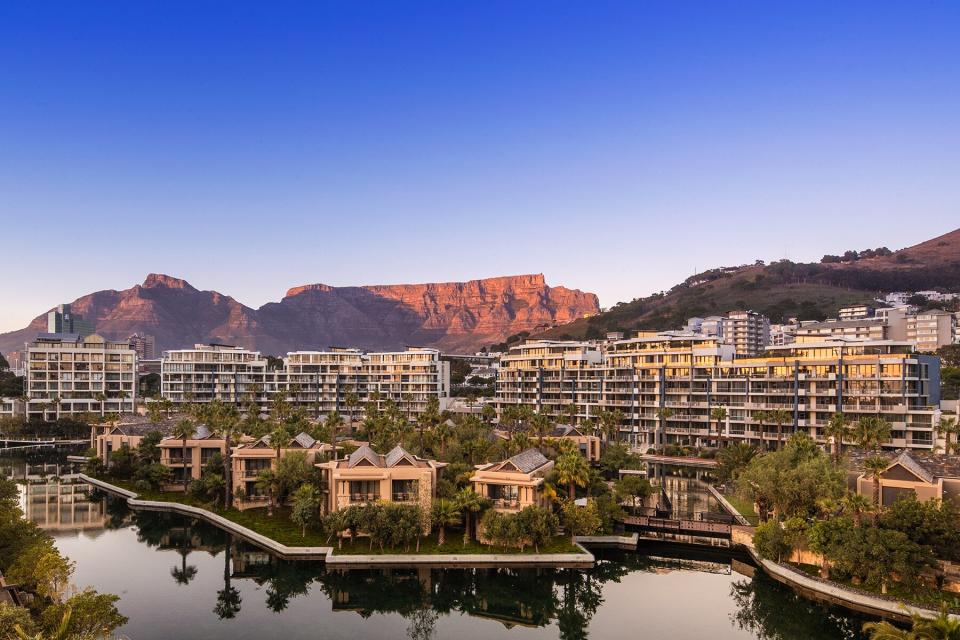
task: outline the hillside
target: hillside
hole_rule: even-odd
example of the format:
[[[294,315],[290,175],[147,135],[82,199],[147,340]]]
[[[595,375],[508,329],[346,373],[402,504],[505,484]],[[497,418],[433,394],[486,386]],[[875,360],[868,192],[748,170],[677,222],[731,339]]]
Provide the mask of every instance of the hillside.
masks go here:
[[[125,339],[134,332],[154,335],[159,350],[215,341],[258,349],[269,354],[281,354],[291,350],[349,346],[373,349],[401,349],[408,345],[435,346],[448,351],[473,350],[519,331],[529,331],[567,322],[599,310],[595,294],[547,285],[542,274],[510,276],[462,282],[354,287],[336,287],[314,284],[291,288],[281,301],[254,309],[216,291],[200,291],[182,279],[151,273],[142,284],[121,291],[109,290],[89,294],[71,302],[74,311],[95,322],[98,333],[112,339]],[[24,343],[46,329],[46,311],[21,330],[0,334],[0,354],[22,349]]]
[[[960,229],[922,243],[893,252],[889,255],[834,263],[794,263],[789,261],[716,269],[695,275],[666,292],[620,304],[603,313],[543,332],[537,337],[554,338],[570,338],[599,337],[608,331],[618,330],[679,328],[691,316],[719,315],[735,309],[752,309],[767,314],[774,323],[793,316],[806,320],[816,320],[835,315],[838,307],[870,301],[879,294],[892,291],[938,289],[960,292]]]

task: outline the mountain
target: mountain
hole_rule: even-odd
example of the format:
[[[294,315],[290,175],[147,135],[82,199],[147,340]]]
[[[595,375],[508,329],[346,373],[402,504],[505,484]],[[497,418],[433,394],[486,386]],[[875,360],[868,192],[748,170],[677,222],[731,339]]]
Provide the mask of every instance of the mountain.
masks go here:
[[[71,302],[73,311],[94,322],[98,332],[111,339],[125,339],[135,331],[155,336],[158,349],[180,348],[207,342],[222,342],[257,349],[272,355],[298,349],[322,349],[331,346],[352,346],[371,349],[399,349],[408,345],[435,346],[446,351],[472,351],[521,331],[532,331],[572,321],[600,310],[595,294],[547,285],[542,274],[499,277],[465,282],[347,287],[312,284],[291,288],[280,302],[269,303],[256,310],[216,291],[200,291],[182,279],[151,273],[142,284],[122,291],[98,291]],[[47,328],[45,312],[22,330],[0,334],[0,353],[17,350]]]
[[[689,317],[722,314],[735,309],[752,309],[767,314],[775,323],[794,316],[802,320],[834,317],[841,306],[870,302],[881,293],[938,289],[960,293],[960,228],[922,243],[893,252],[886,250],[866,251],[866,257],[827,258],[822,263],[797,263],[786,261],[718,268],[694,275],[668,291],[620,304],[602,313],[542,332],[539,336],[547,338],[569,338],[600,337],[608,331],[638,329],[668,329],[681,327]]]

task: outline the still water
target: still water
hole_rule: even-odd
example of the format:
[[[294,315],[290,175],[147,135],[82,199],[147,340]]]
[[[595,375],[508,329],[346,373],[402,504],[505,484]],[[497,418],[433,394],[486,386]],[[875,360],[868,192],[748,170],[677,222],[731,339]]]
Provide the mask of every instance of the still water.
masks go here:
[[[753,579],[734,570],[751,571],[720,551],[697,552],[655,543],[636,552],[599,552],[597,566],[589,570],[375,570],[327,571],[322,563],[282,561],[206,523],[177,515],[131,511],[122,503],[73,480],[70,469],[41,461],[6,460],[0,471],[21,481],[21,498],[28,516],[52,533],[61,551],[76,562],[75,584],[121,595],[119,608],[131,620],[120,632],[134,640],[306,638],[351,639],[429,639],[622,638],[799,639],[858,638],[862,619],[805,600],[758,573]]]

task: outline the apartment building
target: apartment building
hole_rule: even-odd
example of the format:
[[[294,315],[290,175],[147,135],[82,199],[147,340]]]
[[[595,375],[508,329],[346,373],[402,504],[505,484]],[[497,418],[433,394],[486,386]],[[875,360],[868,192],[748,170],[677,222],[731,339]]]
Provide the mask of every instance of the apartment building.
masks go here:
[[[42,334],[26,346],[27,369],[26,374],[26,413],[28,417],[49,420],[85,412],[102,413],[133,413],[136,404],[137,374],[136,354],[126,342],[109,341],[96,334],[84,337],[74,334]]]
[[[438,474],[447,463],[421,458],[408,452],[399,445],[386,454],[380,454],[364,444],[343,460],[333,460],[316,464],[321,471],[327,497],[326,512],[334,511],[353,505],[359,505],[380,501],[416,503],[428,509],[436,493]]]
[[[230,345],[212,344],[207,345],[197,344],[194,348],[165,351],[161,363],[161,395],[177,404],[193,402],[202,403],[217,400],[227,403],[239,404],[255,397],[265,401],[264,394],[268,360],[258,352]]]
[[[838,315],[838,319],[842,321],[847,320],[860,320],[868,318],[872,316],[874,311],[872,307],[867,305],[852,305],[854,306],[843,307],[839,309]]]
[[[590,346],[598,351],[591,362],[578,361],[575,355],[587,347],[582,343],[529,343],[514,347],[502,358],[496,393],[498,412],[511,405],[524,405],[557,418],[572,413],[577,424],[603,410],[619,410],[625,414],[620,435],[640,450],[666,443],[710,443],[718,429],[710,417],[712,408],[724,407],[728,415],[720,427],[723,437],[771,447],[777,443],[776,425],[760,421],[763,413],[782,409],[789,414],[789,423],[780,426],[786,435],[801,429],[824,443],[823,429],[834,412],[841,411],[853,420],[870,415],[882,416],[893,425],[893,437],[888,446],[932,449],[935,443],[934,427],[939,417],[939,359],[916,353],[910,342],[807,337],[787,345],[769,348],[764,357],[735,358],[733,348],[714,338],[667,332],[659,334],[641,333],[635,338]],[[546,350],[571,357],[534,357]]]
[[[276,470],[278,460],[296,452],[303,453],[308,464],[312,465],[316,463],[318,458],[329,454],[332,450],[330,445],[318,441],[308,434],[302,432],[277,446],[268,434],[255,441],[242,443],[233,449],[231,459],[232,467],[232,484],[235,497],[235,506],[240,509],[262,506],[268,495],[258,484],[260,474],[267,469]]]
[[[326,351],[298,351],[287,354],[282,369],[270,370],[267,366],[267,359],[258,352],[227,345],[197,345],[192,349],[165,351],[161,368],[161,394],[176,403],[220,401],[233,404],[242,404],[253,400],[264,408],[275,393],[282,393],[295,405],[304,407],[317,416],[336,410],[345,413],[358,410],[376,398],[382,403],[392,399],[410,417],[421,413],[431,398],[438,398],[443,406],[448,399],[450,391],[450,363],[441,360],[439,350],[412,347],[403,351],[366,353],[355,349],[333,349]],[[355,394],[357,406],[349,406],[346,399]]]
[[[794,337],[799,340],[820,339],[826,340],[835,338],[852,339],[881,340],[889,339],[888,334],[888,326],[884,320],[876,318],[859,318],[861,319],[838,320],[832,320],[821,322],[805,323],[794,330]]]
[[[907,317],[906,322],[907,340],[915,343],[918,351],[925,352],[935,352],[938,348],[954,343],[957,330],[957,319],[955,315],[949,312],[938,310],[931,310]]]
[[[135,333],[128,337],[129,346],[137,353],[139,360],[153,360],[155,357],[155,337],[151,335]]]
[[[769,318],[759,313],[747,310],[731,312],[722,320],[721,336],[726,343],[733,346],[738,357],[748,357],[755,356],[763,352],[770,341],[770,325]]]

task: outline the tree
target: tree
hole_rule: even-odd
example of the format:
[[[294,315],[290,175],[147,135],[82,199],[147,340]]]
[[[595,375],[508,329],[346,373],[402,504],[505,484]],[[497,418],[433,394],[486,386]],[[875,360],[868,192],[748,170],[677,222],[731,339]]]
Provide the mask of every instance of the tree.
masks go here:
[[[432,519],[434,524],[438,529],[438,545],[442,547],[445,543],[445,531],[447,526],[456,526],[460,524],[462,520],[460,509],[456,503],[450,500],[444,499],[438,499],[433,503],[432,512]]]
[[[550,433],[552,425],[550,417],[542,413],[538,412],[531,417],[530,422],[531,429],[538,439],[538,448],[542,453],[543,449],[543,443],[544,437]]]
[[[873,499],[875,507],[879,512],[882,505],[881,486],[881,474],[890,464],[888,459],[879,455],[875,455],[867,458],[863,464],[865,469],[873,481]]]
[[[69,579],[75,566],[73,562],[63,557],[48,541],[46,544],[37,544],[29,548],[18,556],[7,572],[7,577],[11,582],[21,584],[42,598],[55,602],[60,601],[69,584]]]
[[[645,501],[653,492],[653,488],[648,479],[632,474],[628,474],[619,479],[615,485],[615,489],[617,496],[620,500],[631,500],[633,511],[636,512],[637,500]]]
[[[331,411],[328,415],[324,424],[329,429],[333,460],[338,460],[338,452],[337,445],[339,432],[345,422],[342,417],[337,411]]]
[[[720,446],[722,435],[723,422],[727,419],[727,411],[725,407],[716,407],[710,410],[710,419],[716,422],[717,430],[717,445]]]
[[[745,467],[746,468],[757,454],[757,449],[746,442],[735,442],[719,451],[716,456],[717,464],[716,472],[717,478],[720,482],[726,482],[735,481]]]
[[[953,344],[940,347],[936,352],[936,355],[940,357],[943,365],[947,367],[960,367],[960,344]]]
[[[565,528],[571,537],[571,542],[576,543],[576,536],[585,536],[592,535],[600,529],[601,525],[601,521],[595,505],[590,501],[583,507],[576,505],[572,500],[564,502],[562,509],[563,523]]]
[[[870,640],[960,640],[960,621],[950,615],[948,606],[944,602],[939,613],[935,618],[927,618],[915,612],[911,614],[911,630],[907,630],[897,627],[886,621],[864,623],[862,630],[869,634]]]
[[[14,640],[21,637],[25,637],[30,638],[36,631],[36,626],[27,608],[4,603],[0,603],[0,640]],[[19,636],[14,629],[19,629]]]
[[[456,504],[465,516],[465,523],[463,541],[464,546],[467,546],[471,538],[471,520],[473,515],[479,513],[485,509],[487,505],[487,501],[470,487],[465,487],[458,492],[455,499]]]
[[[240,431],[239,412],[235,406],[225,404],[218,400],[214,400],[200,408],[200,414],[210,429],[225,440],[225,452],[223,456],[224,504],[227,509],[233,506],[232,495],[232,440]]]
[[[517,514],[517,519],[519,527],[519,532],[521,539],[528,540],[539,554],[540,546],[545,544],[556,536],[559,523],[558,518],[548,509],[532,505],[526,507]]]
[[[831,417],[827,425],[824,430],[824,435],[832,439],[833,443],[832,447],[835,460],[839,462],[842,456],[843,440],[851,438],[853,431],[847,418],[842,412],[836,412]]]
[[[424,439],[424,429],[428,427],[432,430],[435,426],[441,422],[439,406],[439,399],[435,396],[431,396],[428,401],[423,411],[417,420],[417,425],[419,444],[419,456],[425,456]]]
[[[792,421],[793,417],[791,413],[784,409],[777,409],[769,412],[769,419],[777,425],[777,450],[782,449],[783,439],[783,426],[787,423]]]
[[[754,547],[761,557],[778,562],[782,562],[783,558],[791,553],[792,549],[785,531],[780,522],[773,520],[769,520],[758,525],[755,530],[753,540]]]
[[[587,485],[589,478],[589,465],[586,459],[577,451],[573,449],[568,449],[557,458],[556,465],[556,470],[559,483],[568,485],[569,500],[575,500],[575,486],[579,486],[583,487]]]
[[[177,423],[173,431],[172,436],[177,439],[180,439],[182,444],[181,455],[183,482],[183,491],[187,493],[189,480],[191,475],[188,471],[187,462],[187,440],[192,437],[195,430],[193,422],[190,419],[186,418]]]
[[[620,426],[625,418],[623,412],[618,409],[612,410],[605,410],[599,413],[598,419],[601,426],[602,432],[608,441],[613,436],[614,440],[619,444],[620,440]]]
[[[856,424],[854,430],[854,439],[859,447],[863,449],[871,449],[878,451],[881,444],[887,441],[890,437],[891,431],[891,424],[883,418],[878,416],[864,416],[859,419]]]
[[[305,537],[307,526],[315,519],[320,503],[320,496],[316,489],[311,485],[307,484],[302,484],[292,495],[291,520],[302,528],[302,537]]]
[[[944,453],[949,456],[954,450],[955,446],[951,445],[951,436],[959,431],[957,419],[952,417],[941,416],[936,429],[937,433],[945,439]]]
[[[305,451],[291,451],[277,461],[275,472],[279,482],[278,500],[304,483],[311,483],[314,479],[314,468],[310,463]]]
[[[282,483],[276,471],[268,468],[262,470],[258,473],[255,485],[258,490],[266,493],[268,500],[268,517],[274,516],[274,504],[282,488]]]
[[[892,505],[885,508],[878,518],[878,525],[884,528],[901,531],[916,543],[930,547],[938,558],[951,561],[960,561],[960,508],[953,501],[932,499],[921,501],[913,495],[897,499]]]
[[[64,617],[69,611],[69,620],[66,628],[68,638],[84,638],[107,637],[115,630],[127,623],[128,619],[119,612],[115,604],[121,599],[113,594],[100,594],[89,588],[75,594],[61,604],[56,604],[46,608],[41,615],[41,628],[51,637],[58,631]]]

